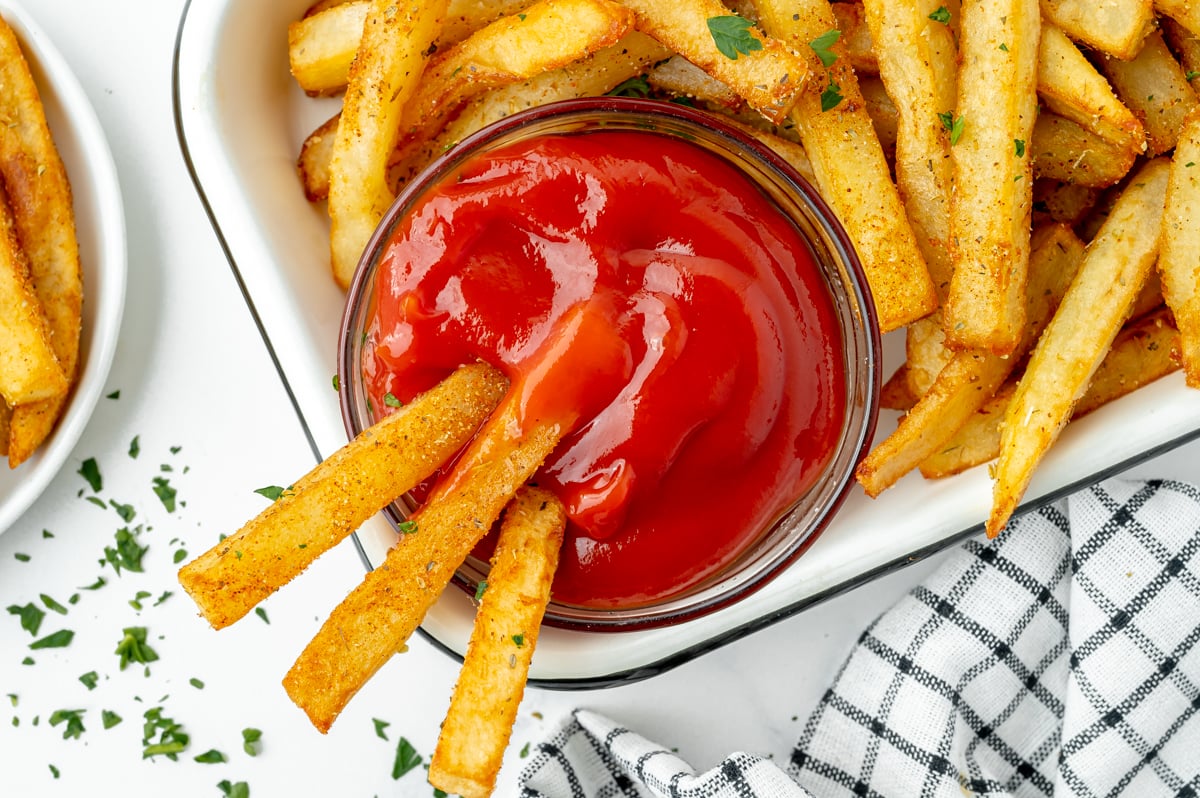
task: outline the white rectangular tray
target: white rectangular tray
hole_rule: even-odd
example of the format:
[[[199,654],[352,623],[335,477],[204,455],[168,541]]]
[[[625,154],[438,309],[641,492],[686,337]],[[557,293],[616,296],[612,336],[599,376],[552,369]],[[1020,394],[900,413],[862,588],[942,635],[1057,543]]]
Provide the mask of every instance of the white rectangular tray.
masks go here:
[[[303,137],[337,110],[337,102],[306,98],[287,72],[286,25],[301,15],[309,0],[207,0],[186,6],[177,40],[174,84],[176,120],[181,146],[198,190],[319,459],[347,441],[332,381],[339,323],[345,299],[328,274],[327,222],[322,212],[304,199],[294,163]],[[548,687],[597,686],[650,676],[943,547],[980,529],[990,504],[991,484],[984,467],[949,479],[929,482],[914,474],[874,501],[856,489],[826,532],[781,576],[746,600],[705,617],[663,629],[618,633],[586,633],[547,628],[540,639],[530,678]],[[1177,373],[1071,424],[1039,470],[1028,493],[1025,508],[1094,481],[1200,434],[1200,391],[1188,390]],[[464,652],[473,616],[471,601],[459,590],[449,590],[426,617],[422,631],[455,656]],[[381,517],[361,529],[357,537],[367,563],[378,563],[396,535]],[[894,427],[893,413],[880,418],[880,435]],[[898,350],[894,335],[884,349]]]

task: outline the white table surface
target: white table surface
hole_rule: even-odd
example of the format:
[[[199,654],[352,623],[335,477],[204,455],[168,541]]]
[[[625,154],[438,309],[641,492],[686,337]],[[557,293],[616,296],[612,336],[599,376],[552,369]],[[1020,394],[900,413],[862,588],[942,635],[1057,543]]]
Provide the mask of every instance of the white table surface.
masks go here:
[[[417,637],[350,704],[328,735],[318,734],[284,694],[279,680],[329,610],[361,577],[364,568],[350,542],[332,551],[298,581],[264,603],[269,623],[253,615],[220,634],[208,628],[175,582],[174,551],[183,547],[194,557],[264,506],[254,488],[287,483],[313,465],[311,452],[190,181],[179,150],[171,108],[171,57],[183,0],[27,0],[25,9],[50,35],[78,75],[109,137],[121,178],[129,230],[129,288],[121,341],[105,393],[120,391],[118,399],[103,399],[73,455],[39,501],[0,538],[0,607],[80,596],[64,616],[48,611],[40,634],[70,627],[76,636],[68,648],[33,651],[15,616],[0,613],[0,705],[12,718],[0,717],[0,796],[162,795],[219,797],[218,781],[246,781],[253,796],[431,796],[420,768],[395,782],[390,775],[398,739],[404,737],[428,759],[457,671],[457,663]],[[810,710],[862,628],[942,559],[940,554],[644,682],[604,690],[569,692],[530,690],[522,706],[498,794],[511,795],[525,742],[536,742],[572,708],[585,705],[619,718],[705,769],[733,750],[761,751],[784,761]],[[92,456],[105,479],[100,498],[134,505],[148,549],[145,572],[119,575],[98,563],[123,520],[83,498],[91,493],[77,469]],[[142,714],[158,705],[190,735],[190,748],[176,761],[142,758]],[[1200,477],[1200,443],[1193,443],[1135,468],[1139,476]],[[145,626],[160,660],[120,671],[114,649],[127,626]],[[83,709],[86,732],[69,740],[48,719],[58,709]],[[151,490],[156,476],[165,476],[178,491],[179,507],[169,514]],[[242,752],[242,729],[262,729],[261,753],[253,758]],[[213,748],[226,753],[227,763],[199,764],[192,758]],[[114,710],[124,721],[107,731],[101,725],[101,711]],[[91,691],[78,678],[92,670],[100,679]],[[97,591],[80,590],[102,574],[109,583]],[[141,590],[151,594],[139,611],[129,604]],[[386,741],[376,735],[374,718],[386,722]],[[136,459],[128,454],[135,436],[141,448]]]

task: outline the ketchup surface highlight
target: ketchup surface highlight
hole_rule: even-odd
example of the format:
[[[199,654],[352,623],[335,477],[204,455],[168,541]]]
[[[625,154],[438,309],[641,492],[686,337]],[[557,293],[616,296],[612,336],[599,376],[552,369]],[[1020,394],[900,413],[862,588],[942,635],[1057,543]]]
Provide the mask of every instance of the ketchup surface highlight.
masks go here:
[[[830,294],[801,232],[752,181],[718,156],[684,140],[651,132],[604,130],[585,133],[544,135],[474,156],[426,192],[392,233],[377,273],[377,300],[367,331],[362,366],[371,406],[386,413],[386,394],[406,400],[437,383],[461,363],[484,359],[507,374],[520,397],[524,423],[553,419],[570,431],[535,480],[561,497],[571,518],[551,596],[557,603],[599,608],[635,606],[683,592],[726,567],[818,479],[838,440],[846,413],[843,344]]]

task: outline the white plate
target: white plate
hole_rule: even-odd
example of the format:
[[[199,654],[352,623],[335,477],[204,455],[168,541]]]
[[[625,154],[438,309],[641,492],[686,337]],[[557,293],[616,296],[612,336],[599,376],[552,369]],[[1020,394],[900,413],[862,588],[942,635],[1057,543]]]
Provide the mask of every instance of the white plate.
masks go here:
[[[198,188],[319,456],[333,451],[346,441],[332,380],[343,297],[328,274],[327,225],[322,212],[308,204],[302,194],[293,162],[305,135],[336,110],[336,101],[314,101],[297,89],[287,70],[285,26],[301,15],[309,0],[208,0],[188,4],[181,22],[176,55],[176,110],[181,142]],[[913,474],[874,502],[856,491],[827,530],[788,571],[743,602],[702,618],[662,629],[620,633],[586,633],[547,629],[540,638],[531,677],[545,687],[595,686],[645,677],[664,670],[980,530],[989,507],[991,485],[984,468],[933,483]],[[1090,482],[1200,434],[1200,392],[1186,389],[1180,376],[1172,375],[1071,425],[1044,463],[1029,490],[1026,507]],[[427,616],[422,630],[456,656],[465,650],[474,610],[462,591],[449,590]],[[368,562],[378,562],[396,537],[380,518],[359,532],[359,541]],[[894,416],[881,418],[880,435],[891,431]],[[897,352],[898,339],[893,335],[884,348]]]
[[[71,181],[84,285],[84,297],[80,360],[80,379],[54,432],[38,451],[15,471],[0,462],[0,533],[9,528],[37,498],[60,469],[84,430],[103,388],[113,358],[123,311],[126,275],[126,243],[123,207],[115,165],[104,133],[88,99],[73,73],[48,38],[13,0],[0,0],[0,14],[16,32],[39,90],[50,127]]]

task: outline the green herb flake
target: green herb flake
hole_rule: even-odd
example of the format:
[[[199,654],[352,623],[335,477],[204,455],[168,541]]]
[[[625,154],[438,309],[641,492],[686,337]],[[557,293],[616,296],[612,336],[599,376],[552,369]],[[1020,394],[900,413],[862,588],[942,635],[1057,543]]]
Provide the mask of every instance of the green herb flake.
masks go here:
[[[132,662],[140,664],[147,664],[158,659],[156,652],[146,643],[147,631],[145,627],[128,627],[123,629],[123,635],[114,652],[119,658],[119,666],[122,671]]]
[[[836,54],[829,49],[840,39],[841,32],[832,28],[811,41],[809,45],[821,62],[823,66],[827,68],[833,64],[837,58]]]
[[[28,632],[33,636],[37,635],[45,615],[44,611],[31,602],[23,606],[11,605],[7,607],[8,613],[19,617],[21,628]]]
[[[31,643],[28,648],[35,650],[55,648],[63,648],[69,646],[73,639],[74,631],[65,629],[58,631]]]
[[[418,766],[422,763],[422,758],[405,737],[401,737],[398,742],[392,772],[392,779],[397,780]]]
[[[114,500],[110,500],[109,504],[126,523],[130,523],[136,515],[136,511],[131,504],[125,504],[119,503]]]
[[[57,726],[61,724],[65,724],[62,737],[66,739],[79,739],[82,734],[86,730],[83,724],[82,717],[86,710],[80,709],[69,710],[60,708],[52,713],[49,719],[50,726]]]
[[[85,685],[89,691],[95,689],[99,681],[99,677],[96,671],[89,671],[79,677],[79,681]]]
[[[179,549],[174,552],[173,559],[173,564],[178,564],[187,558],[187,551],[184,549]]]
[[[110,710],[102,710],[101,716],[103,728],[107,730],[121,723],[123,719],[116,713]]]
[[[1026,150],[1026,145],[1024,140],[1018,139],[1014,139],[1014,150],[1017,157],[1024,157]]]
[[[488,584],[486,580],[481,580],[477,585],[474,597],[475,602],[480,602],[487,588]]]
[[[209,764],[224,763],[228,761],[224,754],[214,749],[209,750],[194,757],[194,761],[204,764]]]
[[[177,755],[187,749],[190,738],[183,730],[183,726],[170,718],[163,716],[163,707],[154,707],[144,712],[143,739],[143,759],[155,756],[165,756],[173,761],[177,761]]]
[[[241,782],[231,783],[228,779],[220,781],[217,785],[222,792],[223,798],[249,798],[250,794],[249,787],[246,782]]]
[[[937,9],[928,15],[928,19],[943,24],[949,24],[951,17],[950,11],[944,6],[939,6]]]
[[[167,590],[162,593],[155,601],[153,606],[158,606],[165,602],[169,598],[173,595],[172,591]]]
[[[94,591],[103,587],[107,584],[106,580],[103,576],[99,576],[92,584],[79,588],[85,590]]]
[[[14,554],[14,559],[20,562],[30,562],[31,558],[29,554],[18,552]]]
[[[521,749],[519,753],[520,758],[527,758],[530,752],[531,748],[531,744],[528,742],[526,742]]]
[[[389,407],[396,408],[402,407],[404,403],[392,393],[389,392],[384,395],[384,404]]]
[[[745,54],[762,49],[762,42],[751,33],[752,22],[736,15],[726,15],[708,18],[707,23],[710,33],[717,48],[721,54],[732,60],[736,60],[740,54]]]
[[[405,535],[414,534],[418,531],[418,522],[414,520],[404,520],[398,524],[397,528],[400,533]]]
[[[285,495],[292,491],[292,485],[286,488],[278,486],[272,485],[256,489],[254,492],[272,501],[277,501]]]
[[[334,374],[332,378],[332,386],[334,391],[340,391],[340,377],[338,374]]]
[[[524,646],[525,641],[525,637],[523,633],[521,634],[514,634],[511,638],[515,645],[520,648]]]
[[[174,512],[176,508],[176,489],[170,485],[169,481],[165,477],[157,476],[152,479],[153,485],[153,490],[160,500],[165,508],[169,512]]]
[[[68,609],[63,605],[45,593],[39,595],[42,602],[48,610],[49,609],[59,614],[64,615],[68,614]]]
[[[388,740],[385,731],[390,724],[389,722],[381,720],[373,717],[372,721],[374,725],[376,735],[381,739]]]
[[[950,143],[953,147],[959,140],[965,127],[965,118],[961,115],[955,117],[953,112],[945,112],[937,115],[944,129],[948,131],[950,135]]]
[[[621,82],[607,93],[609,96],[624,97],[647,98],[651,92],[650,84],[644,75],[639,75],[627,79]]]
[[[999,49],[1004,52],[1009,52],[1009,48],[1006,43],[1002,42],[999,46],[998,50]]]
[[[144,571],[142,560],[149,546],[142,546],[137,542],[136,533],[127,527],[123,527],[114,534],[115,546],[104,548],[105,562],[110,563],[119,576],[122,569],[139,573]]]
[[[246,754],[252,757],[256,757],[261,750],[261,740],[262,734],[261,730],[250,727],[242,729],[243,745],[243,749]]]
[[[142,601],[152,595],[149,591],[138,591],[135,595],[134,599],[130,600],[129,605],[138,611],[142,611],[143,607]]]
[[[265,623],[269,625],[270,621],[265,609],[261,607],[255,607],[255,614]]]
[[[128,455],[131,459],[136,459],[140,453],[140,447],[139,436],[134,436],[129,444]]]
[[[51,539],[55,537],[54,534],[47,529],[42,529],[42,539]]]
[[[827,112],[837,107],[842,102],[843,97],[840,91],[840,86],[836,83],[831,81],[824,91],[823,90],[820,96],[822,112]]]
[[[1200,76],[1200,71],[1195,70],[1191,70],[1185,73],[1185,79],[1190,82]]]
[[[106,398],[112,400],[118,400],[120,397],[120,389],[113,391],[106,395]]]
[[[193,678],[189,679],[189,683],[196,689],[204,689],[205,685],[203,681],[197,678]]]
[[[87,481],[93,492],[100,492],[102,488],[102,477],[97,463],[94,458],[87,458],[82,463],[78,473]]]

